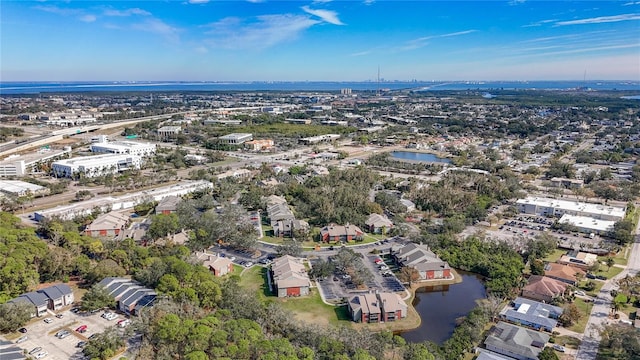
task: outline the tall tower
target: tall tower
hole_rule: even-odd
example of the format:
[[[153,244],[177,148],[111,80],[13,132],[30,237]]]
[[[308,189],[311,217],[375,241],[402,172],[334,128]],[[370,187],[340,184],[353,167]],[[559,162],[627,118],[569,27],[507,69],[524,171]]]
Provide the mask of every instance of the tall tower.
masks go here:
[[[380,67],[378,64],[377,75],[377,85],[376,96],[380,96]]]

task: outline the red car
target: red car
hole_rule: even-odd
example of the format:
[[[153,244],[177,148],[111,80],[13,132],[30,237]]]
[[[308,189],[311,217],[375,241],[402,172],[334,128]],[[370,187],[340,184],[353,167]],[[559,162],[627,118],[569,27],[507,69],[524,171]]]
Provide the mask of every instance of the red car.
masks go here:
[[[75,331],[79,333],[83,333],[87,331],[88,326],[86,325],[80,325],[82,326],[78,327]]]

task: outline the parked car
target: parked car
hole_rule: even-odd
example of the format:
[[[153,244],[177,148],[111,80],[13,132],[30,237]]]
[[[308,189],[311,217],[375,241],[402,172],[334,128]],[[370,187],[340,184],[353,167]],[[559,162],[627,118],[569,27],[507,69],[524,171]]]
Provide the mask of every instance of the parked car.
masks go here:
[[[56,314],[55,317],[59,319],[62,318],[63,318],[63,314]]]
[[[40,359],[45,357],[49,354],[47,353],[49,352],[43,351],[35,355],[36,360],[37,359]]]
[[[587,273],[586,276],[587,278],[591,279],[595,279],[596,277],[595,275],[591,273]]]
[[[19,329],[18,332],[22,333],[26,333],[29,331],[24,327],[23,327]]]
[[[32,355],[41,351],[42,349],[42,347],[37,347],[33,349],[27,354]]]
[[[21,343],[26,341],[27,339],[28,341],[28,336],[24,335],[25,336],[22,336],[16,340],[16,343]]]
[[[86,325],[82,325],[77,328],[76,329],[75,331],[79,333],[83,333],[87,331],[88,326]]]
[[[594,278],[601,280],[607,280],[607,277],[602,275],[596,275],[596,277]]]
[[[556,344],[554,344],[553,347],[554,350],[561,352],[565,352],[565,348],[563,346]]]
[[[76,346],[76,347],[81,348],[82,348],[88,343],[85,341],[81,341],[77,343]]]
[[[63,339],[71,335],[71,333],[67,331],[63,333],[57,338],[62,339]]]
[[[53,321],[54,320],[50,318],[47,318],[43,319],[44,322],[48,324],[52,323]]]
[[[253,262],[249,261],[245,263],[244,266],[248,268],[254,265]]]
[[[122,319],[118,321],[117,324],[120,327],[125,327],[129,325],[131,321],[130,319]]]
[[[579,290],[578,290],[574,292],[576,293],[575,294],[580,296],[584,296],[586,295],[583,291]]]

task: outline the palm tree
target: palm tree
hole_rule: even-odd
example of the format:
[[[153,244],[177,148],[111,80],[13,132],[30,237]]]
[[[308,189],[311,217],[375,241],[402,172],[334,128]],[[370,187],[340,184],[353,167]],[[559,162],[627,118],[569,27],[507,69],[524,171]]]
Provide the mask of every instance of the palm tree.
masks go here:
[[[608,257],[606,260],[606,264],[608,267],[609,270],[615,263],[615,260],[611,257]]]

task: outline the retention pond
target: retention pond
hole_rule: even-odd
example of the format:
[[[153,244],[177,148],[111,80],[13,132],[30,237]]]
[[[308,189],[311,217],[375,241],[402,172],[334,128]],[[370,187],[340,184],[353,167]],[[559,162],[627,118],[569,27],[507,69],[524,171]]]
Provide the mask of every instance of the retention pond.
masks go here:
[[[462,278],[462,282],[450,285],[428,286],[417,289],[413,304],[421,318],[421,325],[417,329],[399,333],[406,341],[415,342],[431,341],[440,345],[451,336],[460,318],[464,317],[477,306],[477,300],[486,298],[486,290],[481,278],[475,274],[457,271]]]

